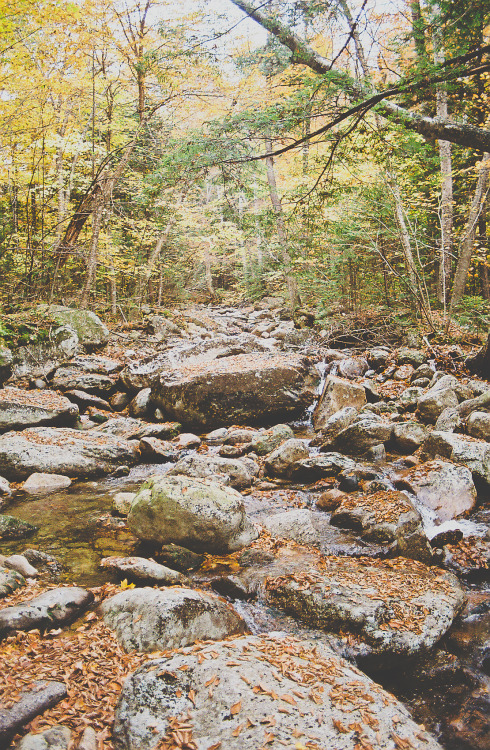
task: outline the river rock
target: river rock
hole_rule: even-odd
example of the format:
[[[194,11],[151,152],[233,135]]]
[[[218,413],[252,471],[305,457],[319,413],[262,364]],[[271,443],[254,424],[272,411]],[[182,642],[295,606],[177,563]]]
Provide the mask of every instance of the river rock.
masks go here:
[[[168,441],[164,441],[154,437],[145,437],[140,440],[139,445],[143,462],[144,461],[153,462],[174,462],[178,460],[180,454],[175,445]]]
[[[18,572],[3,565],[0,560],[0,598],[7,596],[17,589],[25,585],[26,582],[23,576]]]
[[[43,307],[47,314],[61,325],[71,327],[77,334],[80,344],[88,350],[98,349],[106,346],[109,340],[109,331],[107,327],[96,314],[89,310],[75,309],[67,307],[54,305]]]
[[[201,445],[201,440],[198,436],[191,433],[181,433],[178,437],[178,439],[176,444],[179,449],[185,449],[196,448]]]
[[[122,592],[104,601],[100,606],[100,610],[107,625],[115,630],[118,640],[126,651],[134,650],[148,652],[156,650],[179,648],[190,644],[197,640],[216,640],[248,631],[245,622],[231,606],[216,596],[202,592],[184,588],[172,588],[165,591],[149,588],[138,588]]]
[[[243,489],[251,486],[254,477],[259,471],[259,466],[250,460],[232,459],[214,455],[196,454],[182,457],[170,471],[167,475],[183,475],[198,478],[214,478],[219,481],[224,481],[224,476],[232,488]]]
[[[481,439],[488,442],[490,441],[490,412],[474,411],[469,416],[467,420],[467,431],[470,436]]]
[[[268,474],[272,476],[285,477],[291,476],[296,462],[309,457],[309,451],[304,441],[297,439],[289,439],[273,451],[267,458],[265,462],[265,466]]]
[[[0,477],[0,498],[4,497],[9,498],[12,494],[12,489],[9,482],[3,477]],[[0,509],[2,506],[2,501],[0,501]]]
[[[15,750],[69,750],[72,739],[72,733],[68,727],[61,725],[57,725],[39,733],[30,733],[24,736],[15,746]],[[77,750],[83,750],[82,746],[78,743]],[[96,750],[96,745],[94,745],[92,750]]]
[[[73,366],[65,366],[57,369],[51,383],[53,388],[64,391],[79,390],[85,391],[90,394],[107,394],[113,389],[116,381],[116,376],[89,372],[85,372]]]
[[[394,747],[393,735],[403,738],[407,748],[423,750],[441,750],[439,744],[413,721],[405,707],[365,675],[337,655],[325,644],[298,640],[290,636],[272,634],[246,637],[185,649],[180,653],[149,662],[128,678],[123,688],[115,716],[114,741],[116,750],[151,750],[180,726],[189,726],[188,735],[199,750],[217,749],[238,750],[266,747],[275,750],[285,747],[353,750],[360,747],[358,738],[363,737],[363,746],[383,750]]]
[[[348,650],[359,662],[374,668],[392,667],[402,660],[427,651],[435,645],[448,629],[465,604],[465,595],[455,575],[427,566],[420,562],[403,558],[388,560],[357,559],[344,557],[326,557],[320,570],[310,569],[303,574],[270,578],[265,586],[268,602],[314,627],[335,633],[348,634]]]
[[[313,415],[313,423],[316,431],[323,428],[330,417],[345,407],[353,407],[358,410],[367,403],[366,395],[364,387],[341,378],[329,375],[326,380],[323,392]]]
[[[68,326],[62,326],[50,331],[49,341],[31,344],[20,347],[15,351],[13,367],[13,375],[16,379],[25,377],[42,378],[49,375],[64,362],[70,359],[77,351],[79,344],[79,339],[74,329]]]
[[[412,385],[400,393],[396,401],[397,407],[401,412],[410,411],[414,411],[417,407],[418,401],[424,394],[424,389],[420,387]]]
[[[358,408],[347,406],[331,415],[324,423],[321,432],[321,436],[319,439],[323,445],[328,446],[341,431],[352,424],[356,420],[358,413]]]
[[[368,495],[362,494],[346,495],[332,514],[330,521],[333,525],[354,530],[364,539],[381,545],[390,544],[399,555],[426,562],[430,561],[432,557],[432,551],[422,526],[422,519],[419,513],[408,499],[402,492],[392,491],[379,491]]]
[[[67,428],[36,427],[17,432],[11,432],[0,436],[0,472],[13,480],[25,479],[34,472],[84,477],[96,476],[112,472],[122,465],[132,465],[140,455],[138,445],[134,442],[115,438],[92,430],[84,432]]]
[[[25,577],[37,577],[39,574],[38,570],[32,566],[24,555],[14,554],[7,557],[0,555],[0,565],[15,571]]]
[[[177,585],[187,580],[182,574],[165,566],[158,563],[154,560],[140,557],[108,557],[101,560],[100,565],[101,567],[119,571],[122,573],[138,580],[151,581],[159,585]]]
[[[109,402],[104,399],[93,394],[90,394],[82,390],[73,389],[71,390],[65,391],[65,396],[71,401],[77,405],[81,411],[91,407],[108,411],[112,411],[112,407]]]
[[[128,411],[131,417],[140,418],[148,417],[152,411],[150,398],[151,396],[151,388],[144,388],[138,392],[129,404]]]
[[[460,516],[468,514],[475,506],[477,494],[471,472],[467,467],[440,460],[434,460],[404,471],[397,482],[397,486],[407,489],[414,494],[421,503],[435,511],[438,520],[442,522],[451,520]]]
[[[270,453],[287,440],[294,438],[294,431],[287,425],[283,424],[279,424],[268,430],[264,430],[257,434],[251,441],[251,448],[257,455],[262,456]]]
[[[423,443],[428,435],[428,431],[425,426],[418,422],[401,422],[394,424],[392,434],[392,442],[394,447],[402,453],[414,453]]]
[[[129,512],[132,503],[137,493],[131,492],[119,492],[114,495],[112,503],[112,511],[117,515],[123,516],[127,516]]]
[[[434,424],[444,409],[457,406],[459,402],[457,393],[458,389],[458,382],[454,376],[448,375],[444,375],[424,394],[418,399],[417,408],[417,415],[421,421]]]
[[[404,347],[399,350],[397,356],[397,362],[399,365],[403,365],[407,364],[411,365],[415,368],[419,368],[421,366],[425,363],[427,359],[427,355],[421,350],[415,349],[408,347]]]
[[[370,366],[375,370],[380,369],[385,367],[388,359],[390,355],[390,351],[388,349],[381,347],[375,347],[368,351],[367,359]]]
[[[332,443],[332,447],[336,450],[350,454],[354,454],[361,455],[374,446],[389,442],[392,432],[393,427],[391,423],[373,414],[370,415],[365,413],[338,434]]]
[[[162,544],[172,543],[186,547],[197,552],[209,552],[213,554],[224,552],[231,552],[249,544],[257,537],[257,533],[246,516],[242,497],[237,491],[212,481],[181,476],[154,476],[143,485],[133,502],[128,517],[128,524],[131,531],[139,538],[146,541]]]
[[[296,461],[293,468],[293,475],[295,479],[301,479],[309,482],[313,482],[320,478],[335,476],[344,471],[353,471],[357,465],[355,461],[348,457],[336,452],[327,452]]]
[[[308,367],[305,359],[297,355],[258,354],[246,354],[221,358],[201,365],[187,365],[161,374],[158,381],[152,388],[152,401],[170,417],[190,426],[207,430],[234,422],[247,423],[262,422],[286,416],[290,419],[300,415],[313,399],[313,394],[308,381]]]
[[[11,708],[0,710],[0,745],[6,747],[12,738],[22,727],[30,722],[37,716],[55,705],[61,700],[67,697],[67,690],[65,684],[57,681],[40,681],[33,684],[31,689],[22,692],[19,699]],[[59,750],[50,740],[50,744],[46,743],[44,747]],[[34,750],[33,746],[28,744],[23,750]],[[54,739],[54,727],[48,731],[52,732],[51,738]],[[35,750],[45,750],[39,744]],[[58,746],[60,750],[64,750],[64,746]]]
[[[66,476],[58,474],[32,473],[22,486],[22,490],[27,493],[37,495],[46,494],[64,489],[66,489],[71,486],[72,482],[70,478]]]
[[[22,539],[34,534],[38,527],[33,525],[28,522],[9,515],[2,514],[0,517],[0,540],[9,540]]]
[[[338,367],[338,372],[340,377],[349,379],[350,380],[363,376],[368,368],[368,364],[367,360],[361,357],[347,357],[339,362]]]
[[[96,429],[97,434],[107,435],[122,438],[126,440],[139,440],[145,437],[154,437],[162,439],[169,439],[177,435],[180,431],[181,425],[175,422],[158,423],[158,424],[147,422],[139,419],[128,417],[119,417],[110,419]]]
[[[23,390],[11,387],[7,387],[0,390],[0,431],[27,427],[42,424],[48,424],[69,425],[74,424],[78,416],[78,407],[66,398],[53,391],[47,390]]]
[[[9,634],[20,630],[27,631],[35,628],[44,629],[50,629],[73,622],[94,601],[94,595],[88,590],[78,587],[63,587],[50,590],[26,602],[0,610],[0,637],[4,637]]]
[[[490,485],[490,444],[468,436],[456,434],[450,432],[432,431],[422,446],[422,458],[446,458],[457,464],[461,464],[470,469],[474,481],[482,483],[486,486]]]

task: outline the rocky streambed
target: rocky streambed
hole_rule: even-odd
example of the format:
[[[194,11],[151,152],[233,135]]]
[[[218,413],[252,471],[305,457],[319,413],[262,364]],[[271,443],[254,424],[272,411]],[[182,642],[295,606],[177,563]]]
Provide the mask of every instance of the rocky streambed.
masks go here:
[[[276,299],[251,308],[197,307],[164,316],[150,314],[144,324],[111,334],[95,315],[59,307],[50,343],[1,352],[0,427],[0,631],[2,655],[0,743],[23,750],[121,748],[349,748],[485,748],[489,746],[489,589],[490,385],[464,371],[462,349],[385,345],[355,349],[327,347],[327,333],[296,327]]]

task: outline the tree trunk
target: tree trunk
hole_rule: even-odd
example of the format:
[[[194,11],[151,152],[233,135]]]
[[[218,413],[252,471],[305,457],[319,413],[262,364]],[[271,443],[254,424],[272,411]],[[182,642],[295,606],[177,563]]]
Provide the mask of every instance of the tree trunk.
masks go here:
[[[103,203],[101,199],[93,211],[92,226],[92,237],[90,245],[89,255],[87,260],[86,277],[79,304],[80,308],[84,309],[88,306],[89,296],[92,290],[96,276],[98,257],[98,245],[103,209]]]

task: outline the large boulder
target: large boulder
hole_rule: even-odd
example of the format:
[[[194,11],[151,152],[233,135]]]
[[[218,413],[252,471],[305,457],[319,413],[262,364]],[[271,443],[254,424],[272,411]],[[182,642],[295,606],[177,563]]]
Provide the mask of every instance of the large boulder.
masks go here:
[[[352,656],[374,668],[393,667],[397,662],[427,651],[433,647],[446,632],[465,603],[466,597],[456,576],[436,568],[429,568],[420,562],[403,558],[388,560],[375,560],[363,558],[326,557],[318,570],[311,569],[302,574],[280,576],[269,578],[266,585],[266,594],[269,602],[313,627],[336,633],[349,634],[349,650]]]
[[[361,415],[351,424],[340,432],[338,434],[332,442],[332,447],[336,450],[350,454],[359,455],[363,454],[371,448],[378,445],[388,443],[392,435],[393,425],[389,422],[373,414],[366,414]]]
[[[186,580],[184,576],[180,573],[156,562],[155,560],[138,557],[128,557],[124,558],[115,556],[102,559],[100,563],[100,567],[111,569],[138,581],[148,581],[160,586],[165,585],[178,585]]]
[[[432,554],[430,546],[422,526],[422,518],[404,493],[395,491],[381,491],[367,495],[362,494],[346,495],[331,515],[331,524],[354,530],[364,539],[380,544],[389,544],[399,555],[427,562],[431,561]]]
[[[393,444],[396,449],[403,453],[414,453],[423,443],[428,435],[428,430],[420,422],[403,422],[397,423],[393,426],[392,439]]]
[[[89,591],[79,587],[63,587],[48,591],[29,601],[0,610],[0,637],[21,630],[54,628],[60,625],[69,623],[76,619],[94,601],[94,595]]]
[[[96,314],[89,310],[75,309],[62,306],[51,305],[45,309],[49,316],[55,320],[61,325],[71,327],[77,334],[80,344],[89,350],[103,347],[107,345],[109,338],[109,331],[107,327]]]
[[[435,423],[437,419],[444,409],[457,406],[459,402],[458,394],[459,386],[457,379],[453,376],[449,375],[445,375],[438,380],[431,388],[418,399],[417,408],[417,414],[421,421],[431,423]]]
[[[485,441],[490,441],[490,412],[474,411],[469,416],[467,420],[467,433],[473,437],[481,439]]]
[[[354,750],[361,747],[389,750],[397,745],[420,750],[441,750],[440,745],[412,720],[406,708],[367,676],[342,659],[325,643],[298,640],[290,636],[273,634],[266,636],[249,636],[222,642],[198,645],[146,663],[125,681],[116,711],[113,738],[115,750],[152,750],[157,746],[172,746],[172,738],[179,737],[198,750],[240,750],[266,747],[275,750],[283,748],[331,748],[337,750]]]
[[[407,489],[417,497],[418,501],[435,512],[438,520],[442,522],[451,520],[459,516],[468,514],[475,506],[477,494],[471,472],[467,467],[440,460],[436,460],[418,465],[401,473],[397,486]]]
[[[355,407],[357,410],[367,403],[366,395],[364,387],[353,383],[348,380],[334,376],[328,376],[325,383],[324,389],[314,413],[313,418],[313,423],[316,431],[324,428],[328,419],[345,407]]]
[[[284,417],[291,419],[302,414],[314,396],[308,378],[309,373],[306,359],[297,355],[245,354],[222,358],[198,365],[185,365],[160,374],[158,381],[152,386],[152,400],[167,416],[185,424],[205,430],[221,426],[232,422],[246,424],[265,422]]]
[[[150,588],[137,588],[119,593],[103,602],[100,609],[106,623],[115,630],[117,638],[125,650],[151,651],[177,648],[188,645],[197,640],[218,640],[233,635],[246,633],[247,629],[245,622],[231,606],[217,597],[206,593],[185,588],[174,588],[163,591]]]
[[[443,431],[434,431],[429,434],[422,447],[422,458],[446,458],[457,464],[461,464],[470,470],[475,482],[490,486],[490,443],[482,441],[472,437]]]
[[[36,378],[46,377],[62,364],[75,355],[79,345],[79,339],[72,327],[62,325],[50,332],[49,340],[26,345],[18,348],[14,353],[13,374],[15,378],[31,377]]]
[[[242,496],[235,490],[212,481],[181,476],[153,476],[145,483],[132,502],[128,517],[128,524],[132,532],[139,538],[146,541],[161,544],[175,543],[195,551],[217,553],[234,551],[248,544],[257,537],[257,533],[246,517]]]
[[[280,445],[287,440],[294,438],[294,432],[288,425],[280,424],[269,429],[259,432],[251,441],[251,449],[259,456],[265,455],[273,451]]]
[[[51,383],[53,388],[64,391],[79,389],[91,394],[107,394],[113,389],[118,375],[109,375],[85,371],[75,366],[70,366],[61,367],[57,369]]]
[[[265,462],[265,466],[268,473],[273,476],[284,477],[291,476],[297,461],[309,458],[309,452],[307,446],[303,440],[293,438],[286,441],[272,452],[267,458]]]
[[[232,487],[240,490],[251,486],[254,476],[259,472],[259,466],[250,459],[241,460],[212,455],[199,454],[195,453],[181,458],[168,473],[169,476],[176,475],[183,475],[196,478],[215,479],[219,481],[226,482]]]
[[[68,428],[35,427],[18,432],[9,432],[0,436],[0,474],[12,480],[26,479],[32,473],[51,473],[82,477],[90,477],[110,473],[122,465],[134,464],[139,455],[139,448],[136,442],[116,438],[93,431],[82,432]]]
[[[0,390],[0,431],[29,427],[41,424],[64,425],[70,425],[75,423],[79,413],[78,407],[68,399],[51,390],[23,390],[11,387],[7,387]]]

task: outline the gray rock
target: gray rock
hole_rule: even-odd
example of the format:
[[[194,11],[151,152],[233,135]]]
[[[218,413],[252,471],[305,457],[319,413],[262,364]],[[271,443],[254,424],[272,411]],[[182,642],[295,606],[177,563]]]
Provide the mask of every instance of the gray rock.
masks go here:
[[[138,588],[122,592],[104,601],[100,606],[100,610],[107,625],[115,630],[117,638],[125,650],[151,651],[178,648],[188,645],[198,640],[217,640],[246,632],[247,627],[244,621],[230,605],[213,595],[184,588],[174,588],[163,591],[150,588]]]
[[[446,458],[457,464],[461,464],[469,468],[475,481],[490,485],[490,443],[480,441],[472,437],[446,432],[432,431],[422,446],[422,458]]]
[[[322,429],[325,425],[328,419],[345,407],[353,407],[358,410],[367,403],[366,395],[364,387],[344,379],[329,375],[326,380],[324,389],[313,415],[313,423],[316,430]]]
[[[169,337],[182,335],[182,329],[169,319],[159,315],[151,315],[148,320],[151,332],[153,333],[162,340],[167,340]]]
[[[138,392],[138,394],[133,398],[129,404],[128,410],[131,417],[140,418],[145,418],[151,414],[151,404],[150,400],[151,392],[151,388],[145,388]]]
[[[160,585],[177,585],[182,583],[187,580],[182,574],[158,563],[154,560],[140,557],[108,557],[101,560],[100,567],[112,569],[139,580],[150,581]]]
[[[358,414],[358,409],[355,407],[347,406],[332,415],[325,421],[321,431],[321,440],[324,445],[329,445],[340,432],[354,422]]]
[[[10,497],[12,494],[12,490],[10,486],[10,484],[4,477],[0,477],[0,497]],[[1,505],[0,503],[0,507],[2,507]]]
[[[416,368],[417,368],[424,364],[427,359],[427,355],[421,350],[408,347],[404,347],[399,350],[397,357],[397,361],[399,365],[409,364]]]
[[[235,551],[248,544],[257,537],[257,533],[246,517],[242,496],[235,490],[211,481],[180,476],[156,476],[149,479],[143,486],[132,503],[128,518],[129,529],[140,539],[161,544],[173,543],[187,547],[194,551],[215,553]]]
[[[109,331],[107,327],[96,314],[88,310],[75,309],[61,306],[52,305],[43,308],[51,318],[55,319],[60,325],[69,326],[75,331],[82,346],[89,350],[100,348],[107,345],[109,338]]]
[[[0,388],[6,380],[8,380],[12,373],[13,355],[10,349],[3,345],[0,345]]]
[[[21,693],[20,699],[16,702],[12,708],[0,711],[0,744],[5,747],[16,733],[25,725],[32,721],[35,717],[54,706],[61,700],[67,697],[67,690],[64,683],[52,681],[40,681],[35,683],[32,689]],[[54,749],[52,742],[48,747]]]
[[[71,479],[67,476],[58,474],[32,473],[22,486],[22,490],[27,493],[36,495],[54,492],[70,487],[72,483]]]
[[[0,517],[0,539],[5,540],[23,539],[33,534],[37,531],[38,527],[28,522],[9,515],[2,514]]]
[[[26,581],[22,575],[16,571],[6,567],[0,562],[0,598],[7,596],[17,589],[25,585]]]
[[[357,465],[355,461],[337,452],[327,452],[304,459],[298,460],[294,467],[294,477],[300,479],[307,481],[315,481],[320,478],[333,476],[337,476],[341,471],[353,471]]]
[[[463,420],[457,407],[446,407],[441,413],[437,419],[434,426],[435,431],[453,432],[458,430],[463,424]]]
[[[8,478],[15,480],[23,479],[36,472],[83,477],[96,476],[112,472],[122,465],[130,465],[136,462],[139,455],[138,445],[131,441],[115,438],[95,430],[83,432],[67,428],[36,427],[16,433],[12,432],[0,436],[0,472]]]
[[[396,485],[407,489],[413,493],[421,503],[434,511],[441,522],[447,521],[469,513],[475,506],[477,494],[470,470],[466,467],[439,460],[434,460],[404,471]]]
[[[287,477],[292,475],[296,462],[309,457],[309,451],[304,441],[297,439],[289,439],[267,456],[265,463],[265,467],[269,475],[281,477]]]
[[[422,525],[422,520],[420,514],[414,507],[405,494],[395,491],[380,491],[367,495],[347,495],[333,512],[330,521],[334,525],[354,530],[364,539],[382,545],[389,544],[399,555],[429,563],[433,555]]]
[[[179,449],[186,449],[199,447],[201,444],[201,439],[197,436],[191,433],[181,433],[178,437],[177,443],[176,443]]]
[[[339,557],[325,558],[322,570],[309,569],[303,576],[297,574],[270,578],[266,585],[266,594],[269,602],[313,627],[336,633],[349,633],[349,652],[362,663],[374,668],[394,667],[405,659],[427,651],[433,647],[449,628],[467,599],[455,575],[446,573],[436,568],[428,568],[420,562],[403,558],[371,561]]]
[[[414,453],[423,443],[428,435],[428,431],[426,427],[420,423],[416,422],[403,422],[394,424],[392,435],[392,441],[395,448],[403,453]]]
[[[388,359],[390,355],[390,350],[380,347],[376,347],[368,351],[368,362],[371,367],[376,370],[384,368]]]
[[[470,414],[467,420],[467,431],[470,436],[490,442],[490,412],[475,411]]]
[[[71,360],[70,364],[75,367],[86,372],[97,373],[107,375],[113,375],[121,371],[124,365],[121,360],[101,356],[99,355],[94,354],[90,355],[76,356]]]
[[[424,394],[424,389],[413,385],[401,392],[396,401],[397,406],[400,411],[412,411],[416,409],[419,400]]]
[[[73,621],[94,601],[94,595],[89,591],[79,587],[63,587],[50,590],[27,602],[23,603],[0,610],[0,637],[4,637],[9,634],[20,630],[27,631],[35,628],[46,629],[55,628]]]
[[[131,492],[119,492],[114,495],[112,503],[112,510],[115,514],[123,516],[127,516],[131,507],[132,503],[135,498],[137,493]]]
[[[114,387],[116,380],[116,375],[108,375],[83,371],[76,367],[70,366],[66,366],[57,369],[51,383],[53,388],[64,391],[75,390],[80,390],[85,391],[90,394],[108,394]]]
[[[58,725],[39,733],[30,733],[23,737],[15,746],[15,750],[69,750],[72,734],[69,728],[65,726]],[[80,745],[78,745],[76,750],[80,750]]]
[[[351,454],[355,454],[359,455],[365,452],[370,448],[381,443],[386,443],[390,440],[393,428],[391,423],[374,415],[370,416],[366,414],[361,416],[354,422],[338,434],[333,442],[333,449]]]
[[[425,363],[416,368],[413,373],[411,377],[411,381],[413,382],[418,379],[425,379],[430,382],[432,379],[434,374],[434,370],[429,364]]]
[[[123,410],[128,405],[130,401],[130,397],[127,393],[118,391],[112,395],[109,399],[109,403],[114,411],[119,412]]]
[[[178,475],[184,475],[189,477],[202,478],[213,478],[219,481],[225,481],[225,476],[230,486],[240,490],[251,486],[254,476],[258,473],[259,469],[258,465],[253,462],[249,463],[239,459],[232,459],[214,455],[197,454],[193,454],[182,457],[168,473],[169,476]]]
[[[79,341],[76,332],[70,326],[62,326],[50,332],[50,341],[19,347],[14,354],[13,375],[16,378],[30,377],[35,378],[43,378],[50,374],[63,363],[70,359],[77,352]]]
[[[78,407],[66,398],[53,391],[47,390],[23,390],[11,387],[0,389],[0,427],[2,431],[44,424],[73,425],[78,417]]]
[[[339,376],[350,380],[363,376],[368,368],[368,363],[363,357],[348,357],[339,362],[338,369]]]
[[[119,417],[110,419],[96,429],[97,434],[106,435],[123,438],[127,440],[138,440],[144,437],[156,437],[162,439],[169,439],[177,435],[180,430],[180,424],[175,422],[169,422],[156,424],[143,421],[144,420],[128,417]]]
[[[458,393],[458,389],[459,385],[457,380],[454,376],[448,375],[444,375],[437,380],[429,389],[428,391],[419,398],[417,405],[417,416],[424,422],[435,423],[440,414],[448,407],[455,407],[459,404]]]
[[[24,555],[14,554],[7,557],[0,555],[0,565],[15,571],[25,577],[37,577],[39,573],[37,569],[31,565]]]
[[[278,634],[245,637],[186,649],[181,653],[149,662],[129,677],[123,688],[115,716],[114,743],[116,750],[151,750],[170,734],[173,717],[192,715],[192,739],[200,750],[220,747],[224,750],[255,749],[266,745],[273,750],[285,747],[303,748],[307,745],[338,750],[353,750],[358,744],[358,733],[347,730],[351,723],[362,728],[363,743],[379,750],[393,749],[393,726],[397,735],[406,739],[407,746],[421,750],[441,750],[441,746],[412,720],[406,708],[365,675],[342,659],[324,643],[313,643]],[[356,695],[349,702],[346,695]]]
[[[237,429],[232,429],[228,430],[225,438],[224,439],[224,444],[229,445],[237,445],[245,443],[251,443],[254,439],[258,438],[260,434],[256,429],[246,428],[239,428]]]
[[[262,456],[270,453],[287,440],[294,438],[294,432],[288,425],[280,424],[271,428],[271,429],[262,431],[251,440],[251,448],[257,455]]]

